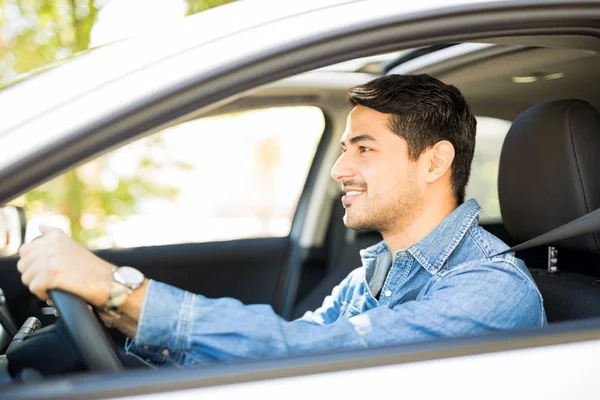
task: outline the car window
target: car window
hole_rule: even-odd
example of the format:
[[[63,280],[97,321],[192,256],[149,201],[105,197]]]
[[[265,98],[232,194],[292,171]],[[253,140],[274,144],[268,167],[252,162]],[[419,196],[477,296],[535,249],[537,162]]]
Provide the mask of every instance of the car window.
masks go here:
[[[480,223],[495,223],[502,222],[498,194],[498,187],[497,183],[498,179],[499,163],[501,150],[504,139],[511,125],[510,121],[486,117],[476,116],[477,123],[476,146],[469,183],[466,189],[466,198],[476,198],[482,209],[480,216]]]
[[[39,235],[37,228],[40,222],[60,227],[76,240],[92,249],[133,247],[265,237],[285,236],[289,234],[293,215],[319,140],[325,128],[325,119],[320,108],[305,106],[270,108],[209,117],[183,123],[127,145],[64,174],[29,192],[11,203],[25,207],[29,223],[25,241]]]

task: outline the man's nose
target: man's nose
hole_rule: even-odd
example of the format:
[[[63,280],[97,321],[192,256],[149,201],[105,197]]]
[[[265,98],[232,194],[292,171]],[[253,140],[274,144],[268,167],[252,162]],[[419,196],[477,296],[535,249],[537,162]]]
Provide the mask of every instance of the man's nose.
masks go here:
[[[348,179],[352,178],[354,175],[354,170],[351,166],[347,157],[343,153],[338,159],[334,165],[331,171],[331,177],[336,181],[341,182]]]

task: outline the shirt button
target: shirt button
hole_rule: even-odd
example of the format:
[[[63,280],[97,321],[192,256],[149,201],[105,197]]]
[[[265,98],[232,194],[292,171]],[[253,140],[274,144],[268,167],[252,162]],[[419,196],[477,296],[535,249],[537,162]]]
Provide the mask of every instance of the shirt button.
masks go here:
[[[388,290],[385,291],[384,294],[386,297],[390,297],[392,295],[392,291],[388,289]]]
[[[168,349],[163,349],[165,350],[162,350],[161,354],[166,357],[169,357],[170,354]]]
[[[144,345],[141,347],[145,350],[148,350],[149,348],[149,346],[148,345]]]

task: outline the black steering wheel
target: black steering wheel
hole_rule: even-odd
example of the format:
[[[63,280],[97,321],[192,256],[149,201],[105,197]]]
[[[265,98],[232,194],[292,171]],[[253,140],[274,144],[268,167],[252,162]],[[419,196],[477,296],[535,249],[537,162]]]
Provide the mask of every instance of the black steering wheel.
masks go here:
[[[60,315],[59,323],[62,323],[68,332],[85,365],[89,370],[96,371],[120,371],[124,369],[123,364],[115,345],[102,324],[98,317],[93,315],[88,308],[87,303],[80,298],[70,293],[65,292],[61,290],[50,290],[49,295]]]

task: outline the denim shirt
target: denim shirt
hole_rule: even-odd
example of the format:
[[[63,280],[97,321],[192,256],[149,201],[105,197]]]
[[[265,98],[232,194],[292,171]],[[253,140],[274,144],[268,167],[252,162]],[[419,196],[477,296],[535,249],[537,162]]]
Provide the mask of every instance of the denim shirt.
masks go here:
[[[334,350],[363,348],[490,332],[518,328],[541,327],[547,325],[542,297],[523,262],[511,254],[493,255],[508,248],[504,243],[478,225],[479,206],[475,200],[469,200],[457,208],[421,241],[392,255],[383,241],[360,252],[363,265],[350,273],[325,299],[321,307],[293,321],[285,321],[267,305],[246,305],[232,298],[211,299],[150,280],[140,316],[136,336],[125,344],[127,351],[150,363],[182,366],[205,365],[220,361],[276,357]],[[411,293],[418,291],[416,298]]]

